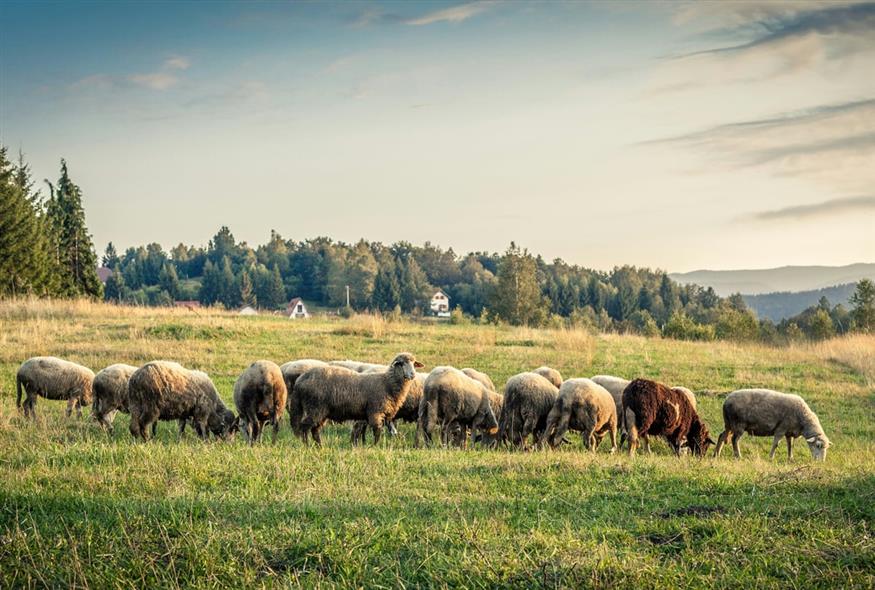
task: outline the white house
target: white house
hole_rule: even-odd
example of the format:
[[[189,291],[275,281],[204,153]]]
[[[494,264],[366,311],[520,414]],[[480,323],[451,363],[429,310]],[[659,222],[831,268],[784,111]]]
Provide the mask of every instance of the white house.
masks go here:
[[[309,318],[310,316],[301,298],[297,297],[291,300],[287,306],[286,313],[290,319]]]
[[[449,298],[442,290],[438,290],[432,297],[430,303],[430,310],[439,317],[450,317]]]

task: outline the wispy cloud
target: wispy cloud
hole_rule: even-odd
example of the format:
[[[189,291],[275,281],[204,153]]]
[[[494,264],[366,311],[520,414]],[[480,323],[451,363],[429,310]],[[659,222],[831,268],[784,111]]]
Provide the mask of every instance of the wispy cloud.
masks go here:
[[[761,221],[768,221],[822,217],[831,215],[861,211],[875,213],[875,196],[857,196],[853,197],[839,198],[813,204],[792,206],[775,210],[763,211],[751,214],[746,218]]]
[[[457,23],[462,22],[487,10],[493,6],[495,2],[491,0],[480,0],[473,2],[454,6],[428,13],[422,16],[405,20],[404,23],[408,25],[419,26],[443,22]]]
[[[163,91],[168,89],[177,84],[180,79],[176,72],[187,70],[190,66],[190,62],[187,58],[180,56],[172,56],[164,61],[159,69],[152,72],[133,74],[126,77],[131,83],[157,91]]]

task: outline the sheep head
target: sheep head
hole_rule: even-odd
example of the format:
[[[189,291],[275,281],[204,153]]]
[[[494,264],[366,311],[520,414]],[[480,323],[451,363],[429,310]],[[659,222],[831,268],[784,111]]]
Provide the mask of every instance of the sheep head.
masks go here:
[[[408,381],[415,379],[416,375],[416,369],[425,366],[415,359],[414,355],[410,353],[399,353],[394,359],[390,365],[389,370],[393,372],[396,376],[403,378],[403,380]]]
[[[232,411],[226,408],[219,408],[215,413],[211,414],[208,420],[208,426],[213,435],[221,439],[228,439],[239,430],[239,417],[236,417]]]
[[[709,446],[715,444],[703,422],[697,417],[693,417],[687,439],[683,444],[689,448],[693,454],[701,457],[705,455]]]
[[[806,439],[807,443],[814,460],[825,461],[827,450],[831,443],[825,435],[818,435]]]

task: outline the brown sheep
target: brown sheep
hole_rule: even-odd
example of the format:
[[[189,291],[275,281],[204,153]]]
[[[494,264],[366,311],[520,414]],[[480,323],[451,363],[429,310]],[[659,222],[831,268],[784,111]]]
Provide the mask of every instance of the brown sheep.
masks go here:
[[[496,390],[495,385],[489,375],[476,369],[470,368],[464,368],[460,370],[469,377],[481,383],[491,391],[495,392]]]
[[[709,445],[714,444],[706,428],[684,393],[653,381],[639,378],[631,382],[624,392],[623,397],[624,420],[630,443],[629,450],[630,456],[635,454],[641,434],[664,436],[676,455],[680,455],[681,447],[687,447],[696,455],[703,456]]]
[[[301,409],[301,436],[306,444],[308,430],[317,445],[321,445],[321,430],[327,421],[367,420],[373,431],[375,445],[379,442],[385,421],[393,419],[398,410],[403,404],[416,375],[415,368],[423,366],[411,353],[401,353],[395,357],[387,370],[382,373],[358,374],[341,367],[325,367],[312,369],[300,377],[295,386],[296,396]]]
[[[55,400],[67,400],[66,416],[70,417],[75,408],[77,417],[81,417],[81,407],[91,404],[94,374],[89,368],[55,357],[34,357],[25,361],[18,370],[16,377],[17,397],[16,404],[26,417],[36,418],[35,407],[37,396]],[[22,393],[26,393],[26,398],[22,406]]]
[[[234,386],[234,400],[243,430],[244,435],[251,444],[259,440],[265,423],[270,423],[273,427],[273,442],[277,438],[281,416],[286,404],[287,390],[280,367],[271,361],[260,360],[253,363],[239,376]]]
[[[238,422],[234,415],[222,402],[214,385],[208,376],[201,371],[189,370],[174,362],[164,361],[151,361],[133,373],[129,381],[129,408],[131,416],[130,431],[133,436],[148,440],[150,430],[153,435],[158,420],[178,420],[182,426],[186,420],[191,420],[198,435],[205,440],[211,433],[218,438],[226,438],[237,431]]]
[[[533,435],[535,443],[539,443],[545,430],[547,417],[555,402],[558,395],[558,388],[544,376],[533,372],[517,374],[510,378],[505,385],[504,402],[499,433],[499,441],[508,442],[520,448],[526,448],[529,435]]]
[[[94,377],[93,386],[94,405],[92,411],[94,417],[100,425],[109,431],[113,430],[112,423],[117,412],[129,413],[128,404],[128,382],[130,377],[138,367],[120,363],[111,365],[98,372]]]
[[[409,423],[417,423],[419,414],[419,406],[423,398],[425,380],[428,375],[427,373],[417,372],[415,380],[411,385],[404,402],[396,413],[394,418],[386,424],[389,434],[394,436],[398,433],[394,423],[399,421]],[[369,423],[363,419],[354,423],[352,434],[352,440],[353,444],[364,443],[365,434]],[[414,438],[418,437],[418,431]]]
[[[290,427],[295,434],[300,435],[301,431],[299,420],[300,419],[301,411],[297,404],[297,399],[295,395],[295,385],[299,377],[313,368],[329,366],[324,361],[311,359],[300,359],[302,360],[291,361],[284,364],[280,367],[286,385],[287,393],[287,410],[289,417]]]
[[[426,435],[426,441],[430,442],[430,434],[439,423],[441,427],[442,442],[447,445],[452,438],[461,443],[463,437],[467,441],[467,429],[478,430],[483,434],[495,434],[498,429],[497,420],[492,410],[490,391],[484,384],[470,377],[461,371],[452,367],[436,367],[429,375],[425,383],[425,397],[427,410],[421,418],[423,431]]]
[[[616,452],[617,444],[617,420],[616,407],[611,395],[606,389],[589,379],[581,378],[566,380],[560,388],[557,399],[548,416],[544,436],[553,449],[561,444],[563,436],[568,429],[580,431],[586,448],[591,451],[596,451],[605,434],[610,434],[612,446],[610,453]]]

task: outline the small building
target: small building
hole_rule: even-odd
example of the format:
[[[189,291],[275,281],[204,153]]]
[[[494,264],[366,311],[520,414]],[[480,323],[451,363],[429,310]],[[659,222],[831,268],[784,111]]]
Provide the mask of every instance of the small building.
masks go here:
[[[286,315],[291,319],[298,319],[309,318],[310,316],[303,301],[300,297],[296,297],[289,302],[286,309]]]
[[[249,316],[256,315],[258,314],[257,310],[251,306],[248,305],[239,310],[239,315]]]
[[[449,298],[442,290],[438,290],[432,297],[430,301],[430,309],[433,314],[439,317],[450,317]]]
[[[201,308],[201,303],[196,300],[178,300],[174,302],[174,307],[184,308],[186,309],[193,310]]]

